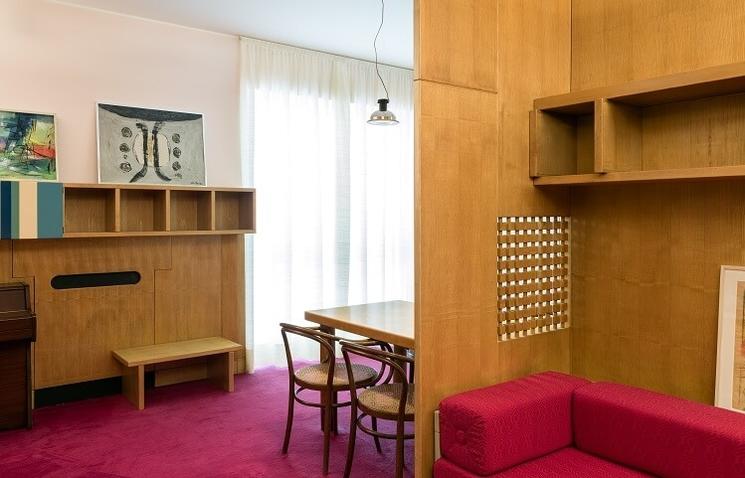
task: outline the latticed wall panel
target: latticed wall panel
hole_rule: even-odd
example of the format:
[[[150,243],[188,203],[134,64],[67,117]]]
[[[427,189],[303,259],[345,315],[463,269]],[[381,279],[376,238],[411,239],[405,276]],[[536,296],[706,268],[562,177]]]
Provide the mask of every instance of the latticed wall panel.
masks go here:
[[[532,216],[528,217],[498,217],[498,264],[497,265],[499,340],[506,340],[563,329],[569,327],[570,307],[570,260],[569,249],[570,222],[568,217],[556,216]]]

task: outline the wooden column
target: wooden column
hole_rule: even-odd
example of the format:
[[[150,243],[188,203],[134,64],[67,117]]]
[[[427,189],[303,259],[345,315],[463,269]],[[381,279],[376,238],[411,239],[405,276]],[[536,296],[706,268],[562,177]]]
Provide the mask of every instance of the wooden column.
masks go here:
[[[416,477],[431,476],[433,457],[433,413],[442,398],[457,392],[543,369],[569,370],[569,333],[563,332],[500,343],[497,337],[496,241],[497,219],[499,215],[566,214],[568,206],[567,194],[544,194],[531,185],[528,168],[528,116],[534,96],[568,91],[570,56],[570,0],[481,1],[443,0],[417,0],[415,16],[415,111],[416,115],[415,162],[415,218],[416,416]]]

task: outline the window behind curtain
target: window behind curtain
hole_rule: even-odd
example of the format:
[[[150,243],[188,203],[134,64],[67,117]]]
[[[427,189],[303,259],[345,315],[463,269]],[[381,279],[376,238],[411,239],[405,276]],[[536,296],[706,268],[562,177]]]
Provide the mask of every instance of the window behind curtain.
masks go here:
[[[394,127],[371,126],[365,123],[383,92],[371,63],[243,38],[242,98],[244,169],[244,181],[257,189],[257,235],[247,240],[247,343],[254,351],[256,365],[284,363],[278,324],[284,322],[302,323],[304,310],[397,299],[413,300],[413,120],[412,75],[410,70],[380,67],[391,96],[390,109],[396,113],[401,123]],[[308,358],[317,356],[318,351],[312,347],[305,352]]]

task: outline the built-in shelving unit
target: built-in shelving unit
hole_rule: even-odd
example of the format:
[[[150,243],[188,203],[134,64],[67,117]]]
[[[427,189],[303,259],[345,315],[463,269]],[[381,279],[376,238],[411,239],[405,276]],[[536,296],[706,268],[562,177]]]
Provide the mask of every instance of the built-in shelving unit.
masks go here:
[[[171,187],[82,184],[64,184],[64,238],[97,237],[155,236],[183,235],[240,234],[255,232],[255,193],[253,189],[231,188]]]
[[[745,178],[745,103],[745,62],[607,87],[536,99],[531,117],[530,173],[536,185],[574,185],[612,183],[666,181],[690,181],[735,178]]]

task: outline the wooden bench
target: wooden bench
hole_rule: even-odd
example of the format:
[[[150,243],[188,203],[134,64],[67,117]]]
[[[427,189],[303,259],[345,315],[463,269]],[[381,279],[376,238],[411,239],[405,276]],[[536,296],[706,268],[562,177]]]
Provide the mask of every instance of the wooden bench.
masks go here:
[[[199,339],[130,348],[113,351],[113,355],[122,365],[122,391],[126,398],[139,410],[144,409],[144,374],[146,366],[163,363],[199,357],[212,357],[209,366],[209,377],[220,387],[229,392],[234,391],[234,360],[235,352],[244,348],[239,344],[220,337],[212,337]]]

